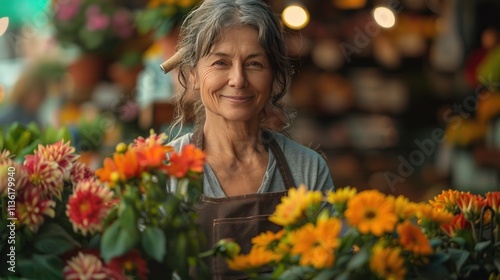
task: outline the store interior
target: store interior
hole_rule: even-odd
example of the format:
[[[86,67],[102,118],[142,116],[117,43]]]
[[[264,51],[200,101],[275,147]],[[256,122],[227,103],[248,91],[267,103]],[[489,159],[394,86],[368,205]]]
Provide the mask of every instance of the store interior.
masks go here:
[[[500,4],[499,0],[267,0],[270,6],[283,23],[289,56],[294,67],[293,80],[286,99],[298,112],[288,135],[295,140],[318,151],[325,156],[336,188],[351,186],[360,190],[373,189],[396,195],[404,195],[415,201],[424,201],[449,188],[478,193],[500,189]],[[0,126],[4,130],[15,121],[26,124],[34,120],[40,127],[68,127],[77,150],[93,168],[100,167],[104,156],[109,156],[118,143],[149,135],[150,129],[176,134],[169,129],[173,116],[172,97],[179,86],[174,73],[164,75],[158,65],[175,52],[178,25],[182,18],[198,1],[194,0],[176,1],[135,0],[117,1],[71,0],[21,0],[0,8]],[[284,12],[291,6],[301,7],[286,18]],[[159,12],[162,2],[169,8]]]

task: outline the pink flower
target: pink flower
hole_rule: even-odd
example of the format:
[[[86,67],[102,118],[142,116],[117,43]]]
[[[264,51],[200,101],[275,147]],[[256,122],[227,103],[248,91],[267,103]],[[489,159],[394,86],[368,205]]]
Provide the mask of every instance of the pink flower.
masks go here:
[[[141,149],[148,148],[153,146],[162,145],[168,138],[168,136],[164,133],[158,134],[158,135],[152,131],[151,131],[149,136],[146,138],[144,138],[140,136],[134,140],[133,148]]]
[[[124,9],[119,9],[113,16],[113,29],[120,38],[126,38],[130,37],[133,33],[134,29],[132,23],[132,16],[130,12],[128,10]]]
[[[94,173],[94,171],[85,164],[79,161],[75,161],[70,171],[70,180],[73,186],[76,186],[79,182],[90,179],[95,178]]]
[[[101,13],[101,11],[100,7],[96,5],[91,5],[87,10],[86,17],[87,15],[87,21],[86,26],[89,31],[98,31],[105,30],[110,24],[110,19],[108,15]]]
[[[56,18],[62,21],[68,21],[75,17],[78,13],[81,4],[80,0],[67,0],[67,2],[63,4],[60,3],[60,1],[57,1],[58,5],[56,7]]]
[[[59,142],[45,146],[39,145],[37,151],[36,149],[35,154],[46,160],[56,162],[64,175],[64,180],[69,179],[70,171],[72,167],[73,163],[80,155],[74,154],[75,148],[71,146],[69,141],[65,143],[61,140]]]
[[[36,188],[40,195],[46,197],[50,197],[50,195],[54,195],[60,199],[64,184],[63,179],[63,174],[59,168],[58,164],[56,162],[43,159],[40,155],[27,155],[24,162],[24,165],[28,174],[29,182]]]
[[[54,208],[56,204],[55,202],[49,199],[44,199],[39,195],[39,191],[35,188],[27,188],[18,195],[16,203],[16,216],[20,224],[27,226],[29,230],[33,232],[37,232],[40,226],[44,223],[45,219],[44,216],[53,217],[55,216]]]
[[[99,258],[92,254],[87,254],[80,251],[77,256],[75,256],[69,260],[63,270],[64,275],[64,279],[70,280],[97,279],[101,279],[105,280],[110,279],[109,269],[105,267],[103,263]]]
[[[85,236],[88,232],[92,233],[101,231],[103,222],[107,215],[112,205],[113,194],[107,187],[100,185],[99,181],[94,179],[80,182],[76,187],[73,193],[68,199],[66,214],[73,226],[73,229],[76,233],[79,229]]]

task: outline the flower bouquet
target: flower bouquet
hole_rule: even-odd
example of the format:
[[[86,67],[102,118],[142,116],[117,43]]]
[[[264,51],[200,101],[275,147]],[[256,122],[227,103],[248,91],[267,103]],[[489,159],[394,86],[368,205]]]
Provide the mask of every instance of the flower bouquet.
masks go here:
[[[200,178],[204,161],[204,154],[192,146],[187,146],[179,153],[173,152],[171,147],[164,145],[165,135],[152,133],[148,138],[139,137],[130,144],[119,144],[113,156],[105,159],[103,166],[95,172],[79,161],[79,157],[70,143],[62,140],[53,144],[41,145],[21,160],[15,160],[7,149],[0,152],[0,190],[2,215],[0,233],[0,257],[4,268],[0,273],[0,277],[31,279],[171,279],[175,273],[183,279],[192,277],[189,271],[196,266],[199,277],[204,278],[203,264],[198,258],[202,240],[191,203],[196,202],[201,191]],[[165,184],[168,177],[176,177],[182,187],[177,193],[166,193]]]
[[[445,191],[429,203],[413,203],[403,196],[396,197],[384,194],[377,190],[367,190],[358,193],[356,189],[348,187],[329,193],[325,196],[316,191],[308,191],[304,185],[290,190],[288,196],[284,197],[269,219],[284,228],[276,233],[268,232],[262,233],[251,240],[253,245],[249,253],[241,254],[235,253],[226,255],[230,269],[247,272],[250,278],[263,279],[463,279],[470,277],[477,280],[478,275],[498,277],[500,262],[498,232],[499,223],[498,218],[492,219],[499,210],[500,193],[490,193],[483,197],[456,191]],[[477,232],[483,232],[485,223],[494,234],[494,238],[485,239]],[[275,268],[271,274],[260,274],[258,270],[266,265]],[[488,214],[481,215],[481,209],[489,209]]]

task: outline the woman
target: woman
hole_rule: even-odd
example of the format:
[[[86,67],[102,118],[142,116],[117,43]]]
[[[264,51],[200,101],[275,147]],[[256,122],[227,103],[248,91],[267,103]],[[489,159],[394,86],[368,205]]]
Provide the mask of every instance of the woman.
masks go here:
[[[203,196],[197,208],[202,226],[206,233],[209,248],[222,238],[232,238],[239,242],[243,252],[249,251],[251,238],[266,230],[278,230],[277,226],[270,223],[268,218],[289,188],[305,184],[312,190],[328,191],[334,188],[326,162],[318,153],[291,140],[280,133],[290,124],[291,116],[281,102],[287,90],[292,71],[285,56],[285,44],[279,22],[265,3],[257,0],[206,0],[188,15],[181,28],[180,39],[177,53],[162,66],[165,72],[179,66],[179,78],[184,91],[177,97],[178,123],[182,124],[187,117],[188,108],[184,101],[192,94],[198,100],[193,109],[196,121],[194,133],[184,135],[169,144],[179,150],[188,143],[194,143],[206,153],[203,184]],[[224,260],[220,258],[209,261],[213,279],[239,279],[245,276],[228,269]],[[174,181],[169,187],[171,191],[177,187]]]

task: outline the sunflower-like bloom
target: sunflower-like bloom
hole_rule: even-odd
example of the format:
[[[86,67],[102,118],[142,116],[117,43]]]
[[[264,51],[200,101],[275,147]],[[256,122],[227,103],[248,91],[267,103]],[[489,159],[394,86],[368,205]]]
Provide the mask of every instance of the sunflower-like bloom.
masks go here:
[[[80,252],[75,256],[69,260],[63,270],[64,278],[66,280],[96,279],[110,279],[109,269],[105,267],[103,263],[99,258],[92,254],[87,254]]]
[[[113,193],[108,188],[103,186],[96,180],[86,180],[88,181],[83,181],[78,184],[68,200],[66,214],[73,226],[73,229],[76,233],[79,229],[86,236],[88,232],[92,233],[101,231],[103,222],[109,212],[109,210],[112,205]]]
[[[170,164],[166,168],[168,174],[174,177],[179,178],[185,177],[188,172],[190,171],[198,173],[202,173],[205,160],[205,154],[202,150],[198,149],[192,144],[188,144],[183,147],[181,153],[173,153],[170,157]]]
[[[402,195],[399,196],[392,199],[394,199],[394,206],[395,212],[401,221],[402,220],[406,220],[411,218],[415,216],[416,214],[416,210],[417,208],[416,203],[412,202],[406,197]]]
[[[452,220],[448,223],[443,224],[442,223],[441,228],[448,236],[452,237],[456,237],[458,232],[463,229],[468,230],[472,229],[471,228],[471,224],[467,222],[463,213],[458,213],[460,214],[455,215]]]
[[[429,201],[430,204],[434,207],[439,210],[445,210],[453,214],[457,214],[460,210],[458,206],[457,201],[460,196],[462,192],[460,192],[456,190],[450,190],[444,190],[438,195],[434,197],[434,199]]]
[[[59,142],[45,146],[40,144],[34,154],[39,156],[43,159],[48,161],[52,161],[56,162],[64,177],[64,179],[69,179],[70,173],[73,163],[80,155],[74,154],[75,148],[71,146],[69,141],[64,144],[64,140],[60,140]]]
[[[267,250],[263,247],[253,247],[248,254],[244,254],[235,256],[231,259],[227,260],[228,265],[232,270],[241,271],[247,271],[260,268],[261,267],[269,264],[276,260],[276,255],[272,252]]]
[[[481,215],[481,211],[482,207],[486,205],[486,199],[479,195],[475,195],[468,192],[466,193],[461,193],[457,200],[457,204],[460,209],[464,215],[466,220],[470,222],[475,222],[479,219]]]
[[[376,236],[380,237],[382,234],[393,231],[398,218],[394,210],[394,203],[393,199],[386,198],[384,194],[377,190],[369,190],[359,193],[348,202],[347,209],[345,212],[345,216],[350,225],[357,227],[362,234],[370,233]]]
[[[113,271],[121,272],[123,279],[135,279],[146,280],[149,272],[146,261],[142,257],[140,253],[136,250],[132,250],[124,255],[112,259],[107,266]]]
[[[28,174],[29,181],[37,190],[41,196],[48,197],[51,195],[53,195],[60,199],[62,190],[64,186],[63,177],[63,173],[59,168],[57,163],[53,161],[46,160],[39,155],[27,155],[25,158],[24,165]]]
[[[427,237],[425,236],[420,227],[417,226],[408,221],[406,221],[401,224],[397,226],[397,232],[399,236],[398,240],[403,249],[411,252],[417,255],[428,255],[433,253],[433,250]]]
[[[347,206],[347,201],[356,195],[357,191],[357,189],[355,188],[351,188],[350,186],[346,186],[348,187],[338,189],[334,191],[329,191],[327,194],[327,201],[331,204],[332,204],[336,212],[342,216]]]
[[[290,242],[292,245],[291,253],[295,255],[300,255],[299,264],[305,266],[312,266],[318,269],[330,267],[334,264],[335,259],[334,250],[341,244],[338,238],[341,228],[341,222],[336,218],[327,218],[318,220],[316,227],[311,222],[291,233],[290,238]]]
[[[56,205],[55,201],[48,199],[42,198],[36,188],[26,188],[19,194],[18,199],[16,205],[16,216],[18,220],[21,225],[25,225],[30,231],[36,233],[45,220],[45,216],[53,218],[55,215],[54,209]]]
[[[385,248],[379,245],[375,245],[369,262],[370,267],[371,271],[375,273],[379,277],[383,279],[400,280],[404,279],[406,274],[405,261],[400,252],[401,250],[397,248]]]
[[[297,188],[290,188],[287,196],[282,197],[280,204],[276,208],[273,214],[269,218],[270,221],[276,224],[283,226],[293,225],[305,216],[305,210],[309,207],[319,206],[322,200],[322,196],[321,192],[317,191],[308,191],[306,186],[302,184]]]

